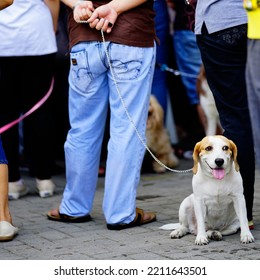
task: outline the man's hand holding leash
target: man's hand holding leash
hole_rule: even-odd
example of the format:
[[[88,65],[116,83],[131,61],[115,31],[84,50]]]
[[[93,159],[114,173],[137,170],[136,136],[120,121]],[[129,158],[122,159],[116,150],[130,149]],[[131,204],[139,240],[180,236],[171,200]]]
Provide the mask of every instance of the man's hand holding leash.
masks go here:
[[[98,30],[102,30],[107,33],[109,33],[112,31],[113,23],[116,21],[118,14],[115,9],[110,3],[105,5],[103,5],[95,9],[94,10],[93,2],[91,1],[77,1],[73,6],[73,12],[74,18],[76,22],[80,22],[85,21],[83,22],[89,23],[89,26]]]
[[[98,30],[102,30],[103,32],[110,33],[112,30],[112,28],[116,21],[118,16],[122,13],[136,7],[141,4],[146,2],[148,0],[113,0],[106,4],[102,5],[95,9],[92,1],[83,1],[85,0],[78,1],[66,0],[62,0],[62,2],[73,9],[74,14],[74,18],[76,22],[84,22],[89,23],[89,26]]]

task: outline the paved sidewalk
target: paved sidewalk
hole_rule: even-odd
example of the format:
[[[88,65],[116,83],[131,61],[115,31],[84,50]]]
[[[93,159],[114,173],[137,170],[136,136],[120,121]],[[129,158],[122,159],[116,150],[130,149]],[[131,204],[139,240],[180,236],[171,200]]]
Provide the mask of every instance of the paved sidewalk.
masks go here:
[[[9,201],[14,222],[20,229],[19,235],[11,242],[0,243],[0,260],[48,260],[52,259],[59,260],[111,260],[115,259],[126,260],[169,260],[173,259],[190,260],[223,260],[227,259],[240,260],[260,260],[260,176],[257,172],[255,188],[254,218],[255,228],[252,232],[256,240],[255,243],[245,245],[240,243],[238,234],[224,237],[222,241],[212,241],[206,246],[198,246],[194,245],[195,236],[189,235],[177,240],[169,239],[169,232],[160,230],[159,227],[167,223],[178,222],[178,209],[182,200],[191,193],[191,173],[180,174],[168,172],[162,175],[150,174],[142,175],[140,186],[138,190],[137,207],[157,212],[157,222],[117,232],[107,230],[102,211],[103,185],[104,179],[100,177],[95,199],[94,208],[91,214],[94,220],[88,223],[80,224],[69,224],[50,221],[46,219],[46,212],[50,209],[59,205],[65,182],[64,173],[53,177],[58,189],[52,198],[41,199],[34,190],[34,181],[25,174],[25,183],[30,187],[30,194],[16,201]],[[192,168],[192,160],[182,160],[179,169]]]

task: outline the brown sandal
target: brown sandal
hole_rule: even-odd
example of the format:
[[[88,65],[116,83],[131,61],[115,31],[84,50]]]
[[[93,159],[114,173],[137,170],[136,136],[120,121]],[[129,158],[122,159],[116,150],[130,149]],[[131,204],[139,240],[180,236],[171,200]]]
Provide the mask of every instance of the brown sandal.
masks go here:
[[[153,212],[145,212],[141,209],[140,208],[136,208],[136,216],[134,220],[131,223],[127,224],[107,224],[107,228],[110,230],[121,230],[137,226],[139,226],[150,223],[156,221],[156,214]],[[145,219],[144,218],[145,214],[149,216],[149,218]]]
[[[57,221],[69,223],[82,223],[86,222],[91,221],[91,217],[92,216],[88,215],[77,217],[70,216],[65,214],[61,214],[59,211],[59,209],[52,209],[54,210],[50,210],[47,214],[48,219],[53,221]],[[54,212],[55,210],[55,214]]]

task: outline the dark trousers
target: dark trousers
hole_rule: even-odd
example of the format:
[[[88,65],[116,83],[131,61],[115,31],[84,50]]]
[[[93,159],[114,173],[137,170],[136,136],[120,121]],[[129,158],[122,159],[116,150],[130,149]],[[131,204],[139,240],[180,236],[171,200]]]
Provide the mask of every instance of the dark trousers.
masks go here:
[[[28,57],[0,57],[0,127],[16,119],[22,114],[26,112],[43,97],[48,90],[50,86],[53,73],[53,69],[55,54]],[[31,175],[40,179],[50,179],[53,166],[53,152],[52,148],[53,142],[51,99],[51,96],[39,109],[23,120],[23,128],[22,132],[23,138],[24,153],[28,161]],[[2,141],[6,156],[9,163],[9,181],[13,182],[20,179],[19,165],[20,161],[19,145],[20,137],[17,124],[2,134]]]
[[[252,214],[254,191],[255,169],[255,165],[254,148],[251,125],[247,99],[246,83],[245,78],[246,59],[247,53],[247,25],[242,25],[226,29],[209,35],[204,24],[202,31],[202,35],[197,35],[197,42],[200,49],[203,63],[205,67],[208,83],[213,93],[218,111],[219,111],[221,124],[224,129],[224,136],[234,141],[238,149],[238,162],[240,166],[240,171],[242,176],[246,203],[248,220],[252,220]]]

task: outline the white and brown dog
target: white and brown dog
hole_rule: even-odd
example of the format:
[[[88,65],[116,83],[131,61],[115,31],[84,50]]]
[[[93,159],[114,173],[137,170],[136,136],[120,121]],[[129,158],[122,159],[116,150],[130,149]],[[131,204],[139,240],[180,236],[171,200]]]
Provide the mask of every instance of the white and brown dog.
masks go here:
[[[202,65],[198,76],[196,84],[197,92],[199,97],[200,103],[203,112],[199,112],[199,114],[200,120],[204,128],[205,132],[206,135],[210,135],[221,134],[223,130],[220,123],[219,116],[214,99],[213,94],[210,89],[207,81],[205,69],[203,65]]]
[[[195,244],[200,245],[208,244],[210,239],[215,240],[221,240],[223,235],[229,235],[237,232],[240,227],[241,233],[240,239],[242,243],[252,243],[254,239],[249,229],[241,175],[240,176],[239,167],[237,161],[237,147],[232,141],[223,136],[217,135],[215,136],[207,136],[195,145],[193,156],[194,161],[192,185],[193,189],[193,194],[185,198],[180,206],[179,213],[179,225],[170,235],[171,238],[180,238],[188,233],[196,234]],[[167,225],[162,227],[164,229],[174,228],[174,226]]]
[[[176,167],[179,163],[179,159],[175,156],[174,151],[171,145],[170,138],[168,132],[164,126],[164,112],[161,106],[154,95],[151,95],[150,100],[147,123],[146,132],[147,145],[154,154],[162,163],[168,167],[172,168]],[[156,173],[162,173],[166,171],[165,167],[162,166],[157,162],[154,159],[152,163],[153,169]]]

